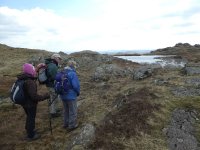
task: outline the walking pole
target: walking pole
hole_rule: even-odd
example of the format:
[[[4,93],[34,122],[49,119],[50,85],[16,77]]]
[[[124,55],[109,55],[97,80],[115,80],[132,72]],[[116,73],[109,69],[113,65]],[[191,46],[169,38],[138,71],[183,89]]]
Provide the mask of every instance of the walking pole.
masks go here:
[[[51,103],[51,99],[48,99],[47,103],[48,101],[48,105],[49,119],[49,125],[51,133],[51,136],[53,134],[52,131],[51,116],[50,111],[50,107],[51,105],[55,100],[58,96],[58,94],[57,94],[52,101]]]
[[[52,131],[51,118],[50,109],[51,103],[50,99],[46,102],[48,102],[48,106],[49,118],[49,125],[51,133],[51,136],[53,134]]]

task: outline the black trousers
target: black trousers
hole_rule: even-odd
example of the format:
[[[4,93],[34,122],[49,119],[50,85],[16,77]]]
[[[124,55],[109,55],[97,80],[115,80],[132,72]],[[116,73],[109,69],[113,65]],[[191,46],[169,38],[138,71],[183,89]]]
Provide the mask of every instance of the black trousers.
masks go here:
[[[34,106],[30,107],[23,107],[24,110],[26,114],[26,122],[25,127],[27,134],[28,138],[32,138],[35,134],[35,130],[34,132],[35,126],[35,122],[36,112],[37,106]]]

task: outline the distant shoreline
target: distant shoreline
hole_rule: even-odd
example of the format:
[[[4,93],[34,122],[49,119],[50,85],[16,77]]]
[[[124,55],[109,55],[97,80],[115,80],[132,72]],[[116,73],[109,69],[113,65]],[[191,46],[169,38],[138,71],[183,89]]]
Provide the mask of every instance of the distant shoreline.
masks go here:
[[[148,54],[152,51],[154,50],[110,50],[106,51],[96,51],[102,54],[107,54],[115,56],[139,56],[144,54]]]
[[[114,54],[111,56],[141,56],[141,54]]]

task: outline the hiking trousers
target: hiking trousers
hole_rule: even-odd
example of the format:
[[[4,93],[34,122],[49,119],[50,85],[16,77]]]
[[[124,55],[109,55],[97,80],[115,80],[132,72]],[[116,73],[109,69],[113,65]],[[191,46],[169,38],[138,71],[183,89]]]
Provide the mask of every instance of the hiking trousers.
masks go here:
[[[27,134],[28,138],[32,138],[35,134],[35,122],[36,112],[37,106],[33,106],[31,107],[23,107],[24,110],[26,114],[26,120],[25,127]]]
[[[68,128],[74,128],[77,124],[77,100],[64,100],[62,101],[63,103],[63,108],[64,108],[63,112],[64,126],[68,126]]]
[[[59,99],[56,93],[55,92],[54,88],[50,87],[48,87],[49,92],[50,96],[50,101],[51,103],[50,108],[50,112],[51,114],[55,114],[59,111],[58,107]]]

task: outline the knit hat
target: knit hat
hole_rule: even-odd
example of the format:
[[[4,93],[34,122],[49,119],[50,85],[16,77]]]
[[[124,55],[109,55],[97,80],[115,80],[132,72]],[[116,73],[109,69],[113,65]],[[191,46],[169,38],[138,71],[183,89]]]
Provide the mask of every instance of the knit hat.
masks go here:
[[[56,59],[57,58],[62,59],[60,55],[55,53],[55,55],[54,53],[51,57],[51,59]]]
[[[72,60],[69,60],[68,62],[68,66],[71,67],[77,68],[77,64],[76,61]]]
[[[29,74],[30,75],[34,77],[36,76],[36,73],[35,68],[32,64],[26,63],[23,65],[23,73]]]

